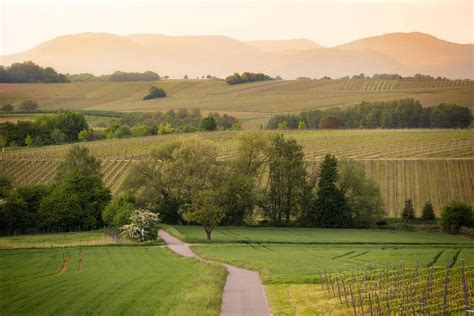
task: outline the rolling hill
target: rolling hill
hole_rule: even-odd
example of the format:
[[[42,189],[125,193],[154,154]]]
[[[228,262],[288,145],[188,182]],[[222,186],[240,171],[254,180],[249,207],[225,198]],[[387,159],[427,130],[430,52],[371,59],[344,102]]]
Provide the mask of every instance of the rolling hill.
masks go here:
[[[467,78],[474,79],[474,47],[469,44],[458,44],[445,41],[423,33],[394,33],[362,39],[336,47],[324,48],[318,44],[306,39],[271,41],[254,41],[246,42],[223,36],[171,36],[155,34],[139,34],[124,36],[106,33],[83,33],[60,36],[21,53],[0,57],[0,63],[4,65],[30,60],[44,66],[51,66],[63,73],[83,73],[106,74],[117,70],[128,71],[141,71],[150,70],[176,78],[182,78],[186,73],[192,78],[209,74],[220,77],[224,77],[234,72],[250,71],[267,73],[274,76],[279,75],[286,79],[292,79],[300,76],[315,77],[329,76],[336,77],[361,73],[369,74],[378,73],[398,73],[405,76],[422,73],[453,78]]]

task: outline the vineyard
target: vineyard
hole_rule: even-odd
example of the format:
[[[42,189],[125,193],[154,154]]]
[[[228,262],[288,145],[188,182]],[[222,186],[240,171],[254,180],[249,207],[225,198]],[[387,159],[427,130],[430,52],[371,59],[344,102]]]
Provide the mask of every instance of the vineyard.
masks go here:
[[[438,215],[442,205],[451,200],[458,199],[472,204],[474,188],[474,151],[473,132],[469,130],[462,131],[432,130],[346,130],[342,131],[284,131],[285,136],[294,138],[304,146],[309,170],[317,172],[319,162],[328,151],[340,159],[353,159],[361,162],[365,166],[366,174],[378,184],[385,202],[389,216],[398,216],[405,200],[409,198],[413,200],[416,209],[419,213],[424,203],[431,201]],[[114,195],[120,191],[128,170],[134,164],[147,157],[149,151],[165,141],[182,137],[186,139],[187,135],[181,136],[177,134],[92,142],[85,144],[100,161],[104,181]],[[40,148],[20,149],[0,153],[0,171],[13,179],[15,185],[26,184],[49,183],[53,181],[57,167],[71,145],[63,145]],[[240,132],[213,132],[200,135],[215,142],[221,159],[231,159],[235,153],[238,143],[237,137]],[[260,185],[265,186],[267,179],[265,173],[260,180]]]
[[[157,111],[184,108],[200,108],[203,112],[214,111],[245,117],[270,117],[273,113],[293,112],[351,105],[364,101],[387,100],[405,98],[418,98],[426,106],[436,105],[443,102],[452,103],[474,107],[474,81],[452,80],[314,80],[269,81],[229,86],[223,81],[209,80],[163,80],[156,82],[136,82],[120,83],[114,82],[51,84],[0,84],[0,105],[11,103],[15,106],[25,99],[36,99],[42,109],[86,109],[116,111]],[[142,100],[150,85],[159,86],[167,92],[168,98],[146,101]]]
[[[470,314],[474,305],[474,267],[465,267],[463,262],[460,267],[452,268],[451,262],[444,268],[436,268],[432,266],[425,268],[405,268],[403,263],[398,266],[387,264],[385,269],[374,269],[370,264],[366,265],[366,270],[356,272],[350,271],[334,274],[330,274],[319,272],[323,287],[331,295],[338,298],[339,302],[352,309],[354,315],[405,315],[409,314],[436,315]]]

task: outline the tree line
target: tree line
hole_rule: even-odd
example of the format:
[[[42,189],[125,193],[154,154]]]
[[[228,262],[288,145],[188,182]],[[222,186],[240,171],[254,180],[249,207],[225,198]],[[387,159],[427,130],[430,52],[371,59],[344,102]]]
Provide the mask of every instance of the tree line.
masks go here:
[[[227,77],[226,78],[225,80],[227,84],[232,85],[245,83],[252,82],[270,80],[274,80],[273,78],[269,76],[262,73],[257,73],[245,72],[241,74],[237,73],[235,73]]]
[[[258,217],[260,225],[284,226],[295,225],[306,227],[335,228],[371,228],[382,222],[385,216],[384,203],[376,183],[366,176],[363,166],[355,161],[340,161],[330,154],[326,154],[317,171],[313,171],[304,159],[302,146],[293,139],[287,139],[282,135],[255,132],[240,134],[238,141],[238,149],[232,160],[218,160],[217,149],[214,143],[197,135],[190,138],[172,140],[161,144],[150,153],[148,159],[134,165],[128,174],[124,184],[126,190],[112,199],[109,190],[105,187],[100,174],[100,164],[86,147],[76,145],[72,146],[58,169],[54,183],[47,185],[27,185],[14,188],[7,177],[0,175],[0,231],[6,234],[45,231],[62,231],[95,229],[106,225],[120,228],[126,234],[136,240],[144,240],[146,233],[136,235],[136,228],[145,226],[150,228],[160,220],[169,224],[197,224],[203,227],[207,237],[211,239],[213,229],[219,225],[242,225],[255,222]],[[442,208],[441,224],[448,232],[457,233],[465,227],[468,231],[474,223],[472,207],[464,203],[453,201]],[[402,211],[402,220],[406,222],[414,219],[414,207],[409,199]],[[435,218],[431,204],[427,203],[423,211],[423,219],[431,221]],[[259,182],[266,177],[266,186]]]
[[[102,128],[94,129],[90,128],[83,113],[66,111],[58,113],[39,115],[32,121],[19,121],[15,123],[10,122],[0,123],[0,147],[38,147],[46,145],[53,145],[83,141],[91,141],[107,139],[117,139],[133,137],[141,137],[160,134],[183,133],[188,133],[200,131],[211,131],[235,129],[239,129],[239,121],[234,117],[226,114],[210,113],[206,116],[201,115],[200,109],[194,109],[190,111],[186,109],[179,109],[178,111],[170,110],[166,112],[146,113],[109,113],[115,118]],[[98,114],[91,111],[92,116]]]
[[[267,124],[267,129],[318,129],[367,128],[369,129],[380,128],[466,128],[470,126],[472,121],[472,112],[470,108],[454,104],[447,104],[443,103],[436,106],[427,107],[423,107],[419,101],[412,99],[399,99],[401,100],[385,101],[363,102],[358,105],[346,108],[347,109],[335,108],[324,110],[305,111],[298,114],[282,114],[272,117]]]
[[[134,72],[116,71],[111,74],[97,76],[90,73],[70,74],[66,74],[66,77],[72,82],[122,82],[145,81],[157,81],[163,79],[158,73],[152,71],[138,72]]]
[[[53,68],[49,67],[44,68],[30,61],[27,61],[22,63],[13,63],[10,67],[0,66],[0,83],[64,83],[70,81],[66,76],[57,72]]]

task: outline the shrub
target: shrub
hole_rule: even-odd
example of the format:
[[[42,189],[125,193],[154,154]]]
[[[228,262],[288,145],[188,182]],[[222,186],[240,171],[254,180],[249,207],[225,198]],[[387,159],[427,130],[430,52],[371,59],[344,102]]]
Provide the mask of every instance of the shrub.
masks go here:
[[[38,108],[39,107],[37,102],[33,100],[25,100],[20,104],[19,109],[23,111],[36,111]]]
[[[123,225],[120,229],[123,235],[124,235],[130,239],[138,242],[142,242],[150,240],[156,240],[159,229],[157,225],[160,221],[159,219],[159,215],[143,209],[138,209],[133,212],[129,219],[131,223],[127,225]]]
[[[10,104],[7,104],[3,105],[0,109],[0,111],[6,112],[10,112],[13,111],[13,106]]]
[[[339,118],[330,116],[321,120],[319,124],[319,128],[322,129],[338,129],[343,128],[345,124],[343,120]]]
[[[421,218],[425,221],[432,221],[436,219],[433,207],[430,201],[428,201],[424,206],[422,211],[422,215]]]
[[[118,226],[126,225],[130,223],[130,217],[134,210],[135,204],[135,198],[130,192],[126,192],[116,197],[107,205],[102,213],[102,217],[105,223],[109,225]]]
[[[143,100],[146,100],[159,98],[163,98],[167,96],[165,91],[161,88],[155,87],[156,86],[151,86],[149,89],[149,94],[144,97]]]
[[[459,233],[462,226],[469,227],[473,224],[474,220],[472,206],[459,201],[453,201],[448,204],[444,206],[442,211],[441,218],[441,224],[444,229],[450,233]]]
[[[412,200],[410,199],[409,199],[405,201],[405,205],[402,211],[402,212],[401,216],[404,221],[411,220],[415,219],[415,212]]]

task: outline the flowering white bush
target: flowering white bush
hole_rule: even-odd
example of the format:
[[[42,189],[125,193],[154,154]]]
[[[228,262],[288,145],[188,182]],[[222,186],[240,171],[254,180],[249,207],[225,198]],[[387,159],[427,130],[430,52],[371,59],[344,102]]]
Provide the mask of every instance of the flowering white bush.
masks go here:
[[[130,224],[124,225],[120,228],[122,235],[124,235],[130,239],[135,241],[140,242],[151,240],[155,240],[157,237],[158,229],[157,225],[160,221],[159,218],[159,214],[154,213],[144,209],[137,209],[131,214],[130,219]]]

